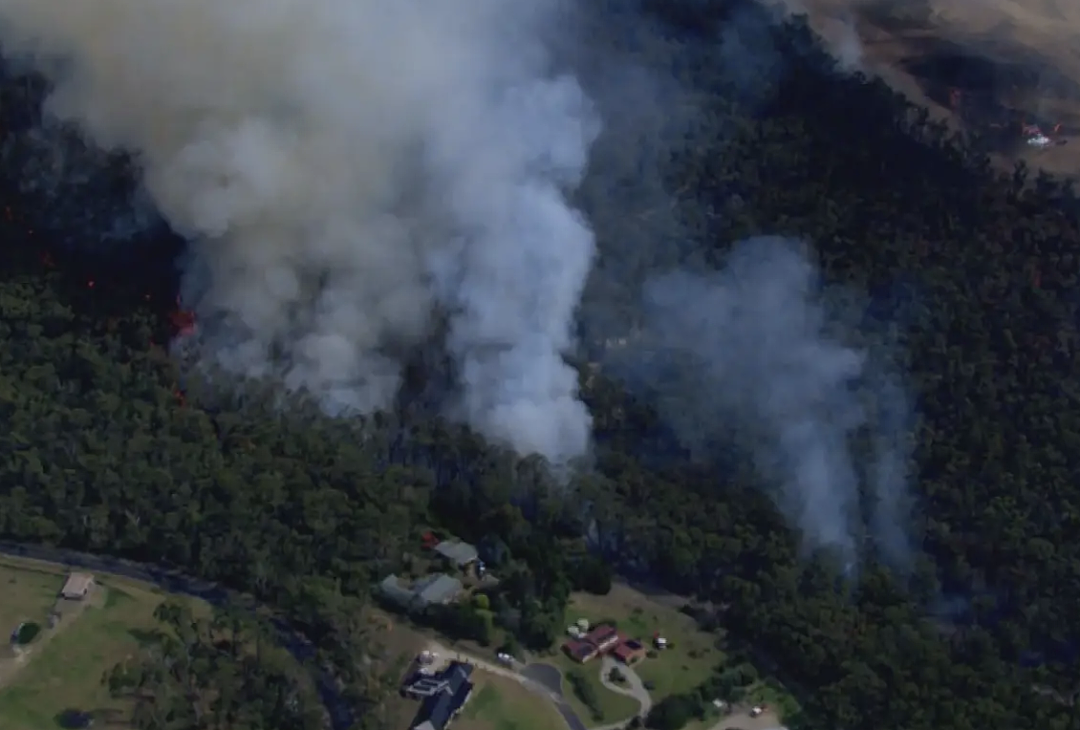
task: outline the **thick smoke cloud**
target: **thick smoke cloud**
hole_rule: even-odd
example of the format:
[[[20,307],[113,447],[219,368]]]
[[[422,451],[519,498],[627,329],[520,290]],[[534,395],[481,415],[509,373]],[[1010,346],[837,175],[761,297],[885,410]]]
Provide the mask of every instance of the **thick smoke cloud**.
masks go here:
[[[201,325],[199,349],[205,359],[242,375],[279,377],[292,388],[307,390],[334,412],[369,411],[392,405],[408,353],[440,332],[454,361],[459,387],[453,413],[493,439],[560,462],[582,454],[588,446],[590,417],[577,397],[577,374],[561,358],[571,346],[571,320],[594,254],[592,231],[565,198],[581,179],[599,123],[575,78],[554,72],[543,42],[560,16],[556,0],[513,3],[502,0],[102,0],[90,4],[55,0],[0,0],[0,37],[6,53],[28,58],[57,84],[48,111],[75,124],[98,146],[135,153],[152,200],[174,229],[193,240],[193,261],[185,286],[185,304],[197,310]]]
[[[758,238],[738,243],[722,271],[702,274],[677,271],[650,280],[645,287],[643,325],[628,347],[613,350],[611,365],[616,372],[650,388],[660,410],[683,444],[696,454],[709,453],[718,434],[734,434],[751,450],[760,473],[775,486],[776,505],[803,533],[809,548],[833,548],[852,567],[862,552],[862,514],[869,510],[869,535],[887,561],[906,568],[911,560],[907,486],[909,402],[900,382],[868,348],[857,345],[856,331],[834,315],[816,267],[799,246],[780,238]],[[860,435],[865,447],[854,447]]]

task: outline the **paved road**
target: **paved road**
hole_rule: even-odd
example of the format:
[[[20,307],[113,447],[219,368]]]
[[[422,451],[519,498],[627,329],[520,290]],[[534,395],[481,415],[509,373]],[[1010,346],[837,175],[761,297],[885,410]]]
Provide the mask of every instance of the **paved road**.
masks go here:
[[[213,583],[197,579],[175,570],[152,566],[112,557],[96,555],[58,548],[0,541],[0,555],[37,560],[66,567],[114,575],[130,579],[154,584],[171,593],[195,597],[216,605],[222,604],[229,598],[254,606],[254,602],[231,592]]]
[[[551,702],[571,730],[589,730],[566,701],[561,691],[561,675],[556,667],[544,664],[523,665],[516,662],[509,667],[493,663],[484,659],[460,651],[435,641],[430,641],[427,646],[427,650],[468,663],[482,670],[517,682],[530,691]]]
[[[547,688],[554,694],[560,697],[563,697],[562,682],[562,675],[558,668],[549,664],[539,662],[529,664],[522,669],[522,674],[541,685]]]
[[[535,663],[527,665],[515,663],[510,667],[502,666],[446,646],[431,640],[426,649],[447,657],[454,657],[459,661],[467,662],[485,671],[519,682],[525,688],[551,702],[570,730],[611,730],[611,727],[623,727],[625,720],[610,727],[596,728],[588,728],[565,699],[562,690],[562,674],[555,666],[542,663]]]

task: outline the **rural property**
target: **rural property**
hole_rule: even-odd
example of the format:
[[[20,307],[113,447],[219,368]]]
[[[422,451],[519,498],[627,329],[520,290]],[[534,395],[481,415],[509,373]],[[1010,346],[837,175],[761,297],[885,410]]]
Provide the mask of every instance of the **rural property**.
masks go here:
[[[138,652],[141,634],[157,626],[152,612],[167,594],[144,584],[115,577],[67,571],[62,567],[35,561],[4,557],[0,561],[0,623],[10,636],[0,652],[0,726],[6,730],[61,730],[84,727],[124,727],[131,709],[124,702],[111,698],[101,679],[113,666]]]

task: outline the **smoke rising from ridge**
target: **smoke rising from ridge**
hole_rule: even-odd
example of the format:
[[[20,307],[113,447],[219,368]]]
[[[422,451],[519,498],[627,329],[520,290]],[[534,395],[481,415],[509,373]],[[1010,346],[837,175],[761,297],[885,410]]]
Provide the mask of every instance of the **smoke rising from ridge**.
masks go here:
[[[708,453],[718,435],[734,433],[749,449],[760,472],[774,487],[775,504],[803,534],[809,549],[832,548],[852,567],[862,552],[861,504],[869,503],[869,535],[884,558],[898,568],[908,567],[911,559],[907,486],[909,402],[899,380],[867,350],[853,343],[852,332],[831,315],[818,270],[803,250],[785,239],[765,237],[737,243],[722,271],[703,274],[676,271],[649,280],[644,291],[644,323],[632,347],[614,351],[613,371],[652,390],[654,400],[682,443],[694,454]],[[868,435],[867,448],[858,452],[852,444],[860,433]]]
[[[558,462],[583,454],[588,444],[591,418],[577,396],[577,375],[561,358],[572,346],[571,323],[594,252],[593,233],[563,197],[579,183],[600,125],[576,79],[555,72],[542,42],[560,16],[558,0],[512,3],[496,0],[425,2],[421,0],[104,0],[90,4],[51,0],[0,0],[0,37],[6,54],[28,58],[56,84],[47,109],[77,126],[98,146],[135,153],[150,197],[175,230],[192,240],[194,262],[185,281],[185,301],[200,317],[201,356],[240,375],[280,377],[289,387],[310,391],[332,412],[370,411],[391,405],[401,383],[404,358],[434,335],[441,322],[459,383],[452,413],[493,439]]]

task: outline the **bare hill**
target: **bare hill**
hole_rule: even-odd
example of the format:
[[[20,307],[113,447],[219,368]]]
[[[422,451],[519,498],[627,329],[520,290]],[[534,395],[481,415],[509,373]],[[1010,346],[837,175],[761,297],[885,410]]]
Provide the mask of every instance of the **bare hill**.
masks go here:
[[[814,27],[830,40],[838,54],[869,73],[879,74],[896,88],[928,105],[935,114],[949,117],[956,125],[985,132],[994,139],[1004,164],[1020,158],[1055,173],[1073,176],[1080,171],[1080,48],[1074,40],[1080,33],[1080,2],[1071,0],[791,0],[786,3],[793,12],[807,12]],[[1024,125],[1036,125],[1050,141],[1041,148],[1028,143],[1033,131]]]

